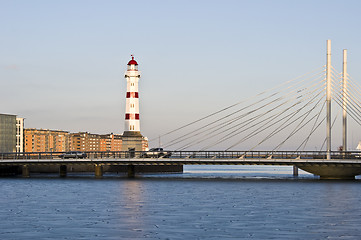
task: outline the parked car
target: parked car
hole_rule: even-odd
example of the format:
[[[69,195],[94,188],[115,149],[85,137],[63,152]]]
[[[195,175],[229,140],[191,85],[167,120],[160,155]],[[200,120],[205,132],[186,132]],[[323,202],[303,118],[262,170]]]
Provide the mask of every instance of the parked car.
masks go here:
[[[66,152],[58,156],[63,159],[76,158],[82,158],[82,159],[87,157],[87,154],[83,152],[77,151],[69,151],[71,152]]]
[[[166,158],[171,156],[171,152],[167,151],[164,151],[163,148],[153,148],[141,154],[141,157],[150,158],[159,158],[161,157]]]

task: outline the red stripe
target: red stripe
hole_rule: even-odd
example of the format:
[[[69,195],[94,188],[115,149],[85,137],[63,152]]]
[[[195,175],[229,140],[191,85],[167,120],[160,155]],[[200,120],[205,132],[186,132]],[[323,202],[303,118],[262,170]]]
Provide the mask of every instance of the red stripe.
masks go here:
[[[125,115],[125,119],[128,120],[139,120],[139,114],[138,113],[134,114],[132,114],[126,113]]]
[[[126,98],[139,98],[138,92],[127,92],[126,94]]]

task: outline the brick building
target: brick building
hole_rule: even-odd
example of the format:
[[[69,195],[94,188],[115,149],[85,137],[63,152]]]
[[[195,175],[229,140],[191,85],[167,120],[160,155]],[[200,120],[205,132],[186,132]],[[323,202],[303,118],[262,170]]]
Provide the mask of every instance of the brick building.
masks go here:
[[[57,130],[39,129],[24,129],[25,147],[25,152],[55,152],[78,151],[88,152],[91,151],[122,151],[122,135],[118,134],[92,134],[87,132],[71,133],[64,131]],[[144,146],[148,146],[148,141],[144,142]]]
[[[100,142],[99,151],[121,151],[122,145],[122,135],[118,134],[116,134],[110,133],[112,134],[100,135]]]
[[[113,133],[100,135],[101,134],[93,134],[86,132],[81,132],[79,133],[71,133],[69,136],[70,141],[69,150],[72,151],[121,151],[122,143],[122,135],[114,134]]]
[[[68,138],[70,132],[58,130],[38,129],[25,129],[24,132],[25,146],[24,148],[25,152],[61,152],[68,151],[69,147]]]
[[[88,133],[84,132],[80,132],[78,133],[70,133],[69,136],[69,149],[68,147],[67,151],[86,151],[87,147],[87,139]]]

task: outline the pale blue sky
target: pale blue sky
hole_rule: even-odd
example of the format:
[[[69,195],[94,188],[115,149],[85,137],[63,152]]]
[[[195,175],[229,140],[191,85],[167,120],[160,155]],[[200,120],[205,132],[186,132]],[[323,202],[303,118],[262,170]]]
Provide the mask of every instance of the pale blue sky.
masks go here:
[[[0,112],[15,114],[26,118],[26,127],[68,130],[73,132],[84,131],[95,133],[122,133],[124,126],[125,81],[124,74],[130,54],[134,54],[142,74],[140,82],[141,126],[142,134],[151,138],[266,89],[324,65],[326,40],[332,39],[333,65],[340,70],[342,49],[347,48],[349,52],[349,73],[361,84],[361,30],[361,1],[290,1],[112,1],[66,0],[58,1],[34,0],[30,1],[0,0]]]

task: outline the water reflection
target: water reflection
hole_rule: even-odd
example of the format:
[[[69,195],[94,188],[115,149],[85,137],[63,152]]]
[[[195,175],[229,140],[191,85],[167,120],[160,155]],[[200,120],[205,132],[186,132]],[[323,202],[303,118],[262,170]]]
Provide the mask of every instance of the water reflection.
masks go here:
[[[130,180],[125,180],[122,185],[121,192],[119,192],[119,197],[120,207],[116,210],[120,211],[119,214],[121,218],[119,220],[120,226],[119,226],[123,234],[124,234],[128,237],[138,237],[144,234],[143,232],[144,226],[144,221],[143,217],[144,215],[143,208],[144,204],[143,193],[144,189],[142,181]]]
[[[293,166],[184,166],[184,175],[187,177],[214,177],[235,178],[239,177],[241,178],[248,177],[246,178],[255,177],[265,177],[270,178],[274,177],[278,178],[283,177],[293,177]],[[299,177],[304,178],[313,178],[314,176],[300,169],[299,170]]]

